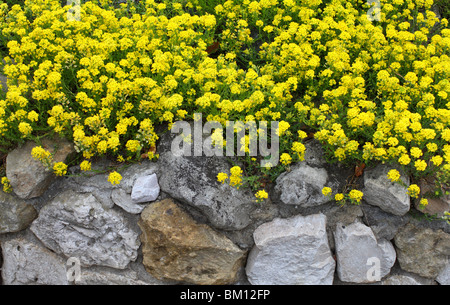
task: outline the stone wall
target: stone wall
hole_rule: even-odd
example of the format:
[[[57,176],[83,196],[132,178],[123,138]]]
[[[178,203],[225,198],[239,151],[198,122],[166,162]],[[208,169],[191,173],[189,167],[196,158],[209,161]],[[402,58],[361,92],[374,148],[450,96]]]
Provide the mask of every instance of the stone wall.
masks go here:
[[[308,141],[305,162],[291,166],[290,171],[283,173],[269,189],[270,198],[262,203],[256,203],[254,196],[249,190],[218,183],[216,178],[217,172],[229,172],[230,165],[224,157],[177,157],[170,152],[170,135],[165,134],[158,146],[159,160],[155,162],[146,161],[128,166],[120,171],[123,178],[119,185],[109,184],[106,170],[115,164],[107,160],[93,162],[93,172],[81,173],[78,166],[71,167],[68,177],[56,177],[31,158],[30,152],[34,144],[28,143],[10,153],[6,159],[7,175],[15,192],[8,194],[0,192],[0,212],[1,280],[3,284],[131,284],[328,284],[450,284],[450,227],[445,221],[428,221],[413,205],[404,188],[390,182],[386,176],[389,166],[383,165],[366,169],[358,182],[365,194],[365,199],[360,206],[348,205],[341,207],[321,194],[322,187],[330,186],[337,190],[345,185],[352,173],[351,169],[325,163],[319,143]],[[45,141],[46,149],[55,149],[55,160],[65,160],[73,151],[72,146],[64,141]],[[80,274],[72,273],[77,262],[81,263]],[[446,200],[439,203],[449,206]]]

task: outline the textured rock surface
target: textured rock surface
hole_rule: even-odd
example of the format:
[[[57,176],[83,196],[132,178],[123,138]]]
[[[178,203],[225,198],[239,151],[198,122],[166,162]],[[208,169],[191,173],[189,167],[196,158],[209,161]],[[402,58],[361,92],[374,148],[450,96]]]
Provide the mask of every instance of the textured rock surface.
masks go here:
[[[446,266],[439,274],[436,279],[437,282],[442,285],[450,285],[450,262],[447,262]]]
[[[141,240],[143,244],[143,263],[150,274],[159,279],[173,280],[197,284],[227,284],[234,283],[237,279],[237,274],[243,263],[245,253],[224,236],[217,233],[206,225],[197,223],[171,200],[167,199],[150,204],[142,213],[139,225],[142,231]]]
[[[424,285],[418,281],[413,277],[405,275],[393,275],[391,276],[390,276],[381,282],[382,285]]]
[[[380,207],[383,210],[392,214],[401,216],[407,213],[410,209],[410,199],[406,192],[405,188],[397,183],[391,182],[387,177],[388,171],[394,168],[392,166],[381,164],[372,169],[366,170],[364,173],[364,187],[363,191],[364,195],[364,200],[369,204]],[[402,181],[407,185],[409,185],[409,179],[400,170]]]
[[[0,233],[17,232],[22,230],[28,227],[31,223],[37,216],[37,212],[34,207],[30,204],[26,203],[25,201],[14,196],[0,191]]]
[[[256,285],[307,285],[332,284],[335,267],[335,262],[331,255],[326,232],[326,217],[321,214],[306,216],[296,216],[286,219],[277,218],[258,227],[254,233],[255,245],[249,255],[246,268],[246,272],[250,283]]]
[[[329,177],[327,171],[323,168],[318,168],[312,167],[304,163],[300,163],[293,167],[290,172],[283,173],[276,179],[276,185],[274,190],[277,195],[275,200],[280,199],[278,200],[285,204],[299,205],[303,207],[317,206],[325,203],[329,201],[329,198],[323,196],[322,191],[323,187],[328,186]]]
[[[136,259],[139,246],[138,233],[133,230],[126,219],[117,211],[105,209],[91,194],[79,194],[69,190],[60,194],[51,202],[42,208],[37,219],[31,224],[31,231],[50,249],[58,253],[62,253],[68,257],[77,257],[83,265],[97,265],[108,266],[120,269],[125,268],[129,262]]]
[[[133,214],[140,214],[142,211],[146,206],[147,205],[138,204],[134,203],[130,195],[126,193],[123,189],[119,188],[120,189],[113,189],[111,193],[111,198],[114,203],[119,206],[127,212]]]
[[[136,179],[132,189],[131,196],[133,203],[142,203],[154,201],[158,198],[160,190],[156,174],[151,174],[153,175],[142,176]]]
[[[431,278],[435,278],[446,268],[450,254],[450,235],[440,230],[435,231],[428,228],[422,228],[412,223],[410,223],[400,229],[394,240],[396,245],[398,260],[401,268],[406,271],[416,273],[424,277]]]
[[[426,213],[430,215],[435,215],[439,217],[444,216],[444,213],[450,211],[450,192],[449,194],[450,189],[446,188],[441,189],[443,195],[439,198],[435,198],[431,196],[426,196],[428,201],[428,205],[423,208],[418,208],[420,201],[421,197],[415,200],[414,204],[417,210],[421,211],[422,213]],[[420,188],[422,194],[433,194],[436,190],[436,183],[434,178],[430,178],[427,180],[421,180],[418,184]]]
[[[377,239],[381,239],[392,240],[397,233],[400,227],[404,226],[408,221],[409,219],[406,215],[402,216],[398,216],[384,211],[378,207],[367,204],[362,204],[361,207],[363,211],[365,224],[371,228]]]
[[[231,230],[237,230],[242,229],[249,225],[251,220],[249,216],[254,209],[255,200],[253,194],[247,190],[241,188],[239,190],[226,184],[220,184],[217,180],[216,175],[220,172],[224,172],[229,173],[230,165],[226,162],[225,158],[217,157],[177,157],[169,151],[161,155],[159,160],[162,169],[159,180],[160,188],[172,197],[182,202],[197,208],[205,215],[213,226],[220,229]]]
[[[31,154],[31,149],[37,145],[33,142],[29,141],[22,146],[10,152],[7,157],[6,162],[6,175],[9,179],[14,192],[18,197],[26,199],[33,198],[42,195],[51,183],[56,177],[51,170],[46,168],[38,161],[34,160]],[[64,162],[69,155],[75,151],[72,144],[64,140],[58,139],[50,140],[45,138],[42,142],[42,147],[54,154],[53,159],[54,162]]]
[[[18,285],[68,285],[67,279],[65,261],[47,249],[21,238],[2,242],[1,246],[3,254],[3,258],[2,277],[4,284],[9,285],[13,284]]]
[[[281,174],[276,180],[276,184],[272,196],[272,201],[292,205],[297,205],[303,207],[312,207],[319,206],[330,201],[330,199],[322,194],[322,190],[325,186],[330,187],[334,190],[341,189],[346,178],[346,171],[338,167],[327,165],[323,155],[323,150],[316,140],[305,143],[306,150],[304,162],[300,162],[292,166],[290,171]]]
[[[75,283],[78,285],[148,285],[150,284],[139,279],[136,272],[129,270],[121,271],[123,270],[106,270],[98,268],[94,268],[87,270],[82,270],[80,276],[80,280]]]
[[[386,240],[377,240],[371,229],[362,223],[356,222],[350,225],[337,224],[335,232],[335,240],[337,264],[337,273],[340,280],[345,282],[364,283],[373,282],[371,272],[369,277],[368,273],[374,265],[373,258],[378,260],[380,269],[379,274],[380,279],[388,274],[395,262],[396,256],[395,250],[392,244]]]

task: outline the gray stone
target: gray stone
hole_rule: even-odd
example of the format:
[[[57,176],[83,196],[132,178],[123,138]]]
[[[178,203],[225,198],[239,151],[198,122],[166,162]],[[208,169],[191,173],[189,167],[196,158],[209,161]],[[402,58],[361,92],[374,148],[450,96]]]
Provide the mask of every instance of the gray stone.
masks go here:
[[[450,285],[450,263],[447,263],[445,268],[440,272],[436,279],[437,282],[442,285]]]
[[[56,177],[53,173],[53,171],[43,166],[40,161],[35,160],[31,154],[32,149],[37,145],[33,142],[29,141],[22,146],[15,149],[8,154],[6,161],[6,175],[9,179],[14,192],[19,198],[27,199],[41,196]],[[53,162],[64,162],[69,155],[75,152],[73,144],[59,138],[57,139],[46,139],[42,140],[42,144],[43,148],[53,153]]]
[[[143,176],[136,179],[132,189],[131,196],[133,203],[142,203],[154,201],[158,198],[160,190],[156,173],[151,175]]]
[[[127,212],[133,214],[140,214],[142,211],[146,206],[147,205],[144,205],[133,203],[131,196],[124,191],[124,190],[120,188],[118,189],[114,189],[111,194],[111,198],[115,204],[119,206]]]
[[[327,171],[323,168],[318,168],[312,167],[303,162],[301,162],[291,168],[291,171],[281,174],[276,180],[276,185],[274,189],[276,201],[280,201],[285,204],[298,205],[304,207],[308,207],[321,205],[330,201],[331,200],[322,194],[322,190],[325,186],[329,186],[328,182],[329,178]]]
[[[397,183],[390,181],[387,177],[389,170],[396,168],[386,164],[381,164],[372,169],[365,170],[364,175],[364,187],[363,191],[364,195],[364,200],[369,204],[380,207],[381,209],[394,215],[403,216],[410,210],[410,198],[405,187]],[[401,174],[401,179],[406,186],[410,184],[409,178],[399,170]]]
[[[134,285],[149,285],[149,283],[143,281],[138,278],[137,273],[131,270],[107,270],[104,268],[94,267],[87,269],[82,269],[80,276],[80,280],[76,281],[76,285]]]
[[[378,207],[363,203],[361,207],[364,214],[364,220],[365,224],[371,228],[377,239],[382,239],[391,240],[394,238],[400,227],[404,226],[408,222],[409,218],[407,215],[401,216],[394,215],[390,213],[384,211]]]
[[[65,261],[54,253],[44,248],[22,238],[2,242],[1,246],[3,254],[3,258],[2,277],[4,284],[9,285],[68,285]]]
[[[95,265],[107,266],[119,269],[124,269],[130,261],[134,261],[137,257],[137,250],[140,245],[138,234],[119,211],[105,209],[91,194],[80,194],[69,190],[60,194],[52,201],[41,209],[39,216],[31,225],[31,231],[49,248],[57,253],[62,253],[68,257],[76,257],[85,266]]]
[[[31,223],[37,216],[37,212],[34,207],[30,204],[26,203],[25,201],[14,196],[0,191],[0,233],[17,232],[22,230],[28,227]]]
[[[337,224],[335,232],[335,240],[337,264],[337,273],[341,281],[359,283],[368,283],[377,281],[373,278],[379,276],[381,278],[387,275],[394,264],[396,259],[396,253],[394,247],[390,242],[383,239],[377,240],[370,227],[358,222],[348,225]],[[372,267],[376,267],[379,263],[379,274],[376,273],[372,274]]]
[[[450,255],[450,234],[446,233],[441,230],[434,230],[417,226],[411,222],[400,229],[394,239],[396,247],[398,259],[401,268],[406,271],[418,274],[427,278],[436,278],[445,269],[448,264],[448,259]]]
[[[328,243],[326,231],[326,217],[322,214],[316,214],[304,217],[300,215],[285,219],[277,218],[270,222],[261,225],[254,232],[255,245],[251,251],[247,260],[246,273],[251,284],[258,285],[332,285],[335,265]]]
[[[119,185],[112,185],[108,180],[109,173],[106,170],[110,164],[104,160],[99,160],[101,161],[92,164],[92,169],[95,169],[99,171],[105,171],[105,173],[89,173],[84,175],[69,177],[65,183],[67,187],[81,193],[90,193],[106,208],[112,208],[115,203],[112,198],[112,191],[115,190],[122,189],[128,194],[132,193],[132,188],[135,182],[138,177],[150,175],[156,172],[158,168],[157,163],[147,162],[142,162],[132,165],[120,172],[122,179]],[[114,196],[118,195],[117,191]]]
[[[162,169],[159,178],[159,183],[161,190],[176,199],[200,210],[207,218],[211,225],[219,229],[232,230],[239,230],[244,228],[251,223],[250,215],[255,207],[255,199],[253,194],[247,189],[242,188],[238,189],[227,184],[219,184],[216,177],[219,172],[225,172],[229,174],[231,166],[226,162],[225,158],[217,157],[192,157],[176,156],[169,151],[161,154],[159,160]]]
[[[276,203],[281,203],[289,205],[295,205],[304,208],[314,207],[319,206],[331,201],[329,197],[325,197],[322,193],[323,187],[331,187],[334,193],[338,193],[343,187],[349,172],[340,166],[327,164],[322,146],[317,140],[312,140],[305,143],[305,160],[291,166],[290,170],[281,174],[276,180],[275,186],[271,195],[272,200]]]
[[[404,275],[390,275],[392,276],[388,276],[385,280],[381,281],[381,285],[424,285],[418,281],[414,278],[410,276]]]

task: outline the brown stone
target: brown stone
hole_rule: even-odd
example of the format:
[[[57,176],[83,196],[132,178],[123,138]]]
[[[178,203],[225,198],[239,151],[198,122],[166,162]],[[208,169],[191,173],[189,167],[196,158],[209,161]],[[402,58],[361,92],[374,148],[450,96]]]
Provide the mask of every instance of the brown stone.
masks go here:
[[[423,228],[410,223],[400,229],[394,239],[397,253],[397,258],[401,268],[406,271],[418,274],[427,278],[436,278],[445,267],[448,261],[450,254],[450,235],[440,230],[435,231],[429,228]]]
[[[142,231],[141,239],[143,246],[143,263],[149,273],[160,280],[165,279],[204,285],[230,284],[237,281],[237,275],[244,262],[246,252],[240,249],[225,236],[218,233],[205,224],[199,224],[189,215],[174,203],[172,199],[167,199],[149,205],[142,213],[139,225]]]
[[[446,211],[450,211],[450,195],[446,194],[450,191],[450,189],[446,188],[442,188],[441,190],[443,194],[441,198],[427,198],[429,204],[423,208],[419,207],[420,199],[415,200],[415,205],[416,209],[424,213],[431,215],[435,215],[438,217],[442,217]],[[435,182],[435,178],[431,177],[426,180],[422,180],[418,183],[422,194],[433,193],[436,189]]]

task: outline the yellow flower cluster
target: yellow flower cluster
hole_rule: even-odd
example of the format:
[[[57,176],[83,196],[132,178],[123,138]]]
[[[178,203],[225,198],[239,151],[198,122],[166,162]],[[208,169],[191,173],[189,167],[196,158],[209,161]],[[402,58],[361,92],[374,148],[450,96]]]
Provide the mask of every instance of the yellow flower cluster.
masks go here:
[[[361,204],[361,201],[363,197],[363,192],[360,191],[355,189],[349,190],[351,191],[346,194],[340,193],[336,193],[333,198],[332,193],[332,189],[329,187],[325,187],[322,189],[322,193],[324,196],[332,198],[341,205],[344,205],[347,200],[349,200],[352,204],[357,205]]]
[[[3,69],[8,78],[9,91],[0,100],[0,146],[11,147],[24,139],[52,131],[72,140],[86,162],[95,156],[110,155],[121,160],[135,160],[155,146],[158,137],[155,126],[165,124],[169,129],[176,120],[192,120],[194,113],[203,113],[206,120],[223,123],[230,121],[279,121],[277,132],[280,137],[280,163],[285,166],[304,159],[305,149],[303,141],[312,135],[323,144],[329,159],[349,163],[396,162],[409,172],[422,176],[450,168],[450,32],[447,19],[439,19],[431,9],[433,1],[400,0],[396,1],[381,0],[381,21],[372,23],[367,16],[369,6],[362,0],[299,1],[287,0],[215,0],[216,6],[201,0],[171,1],[142,0],[135,4],[109,5],[109,1],[87,1],[81,5],[80,21],[67,19],[68,6],[62,8],[59,0],[26,0],[23,7],[0,5],[0,43],[4,41],[8,51]],[[219,182],[229,179],[232,186],[242,185],[242,171],[229,176],[220,175]],[[359,203],[362,195],[353,191],[350,199]],[[224,143],[216,133],[215,144]],[[89,170],[88,162],[80,167]],[[57,173],[65,172],[59,166]]]
[[[1,183],[3,186],[3,190],[5,193],[9,193],[12,192],[12,186],[10,185],[10,181],[6,176],[1,178]]]
[[[257,197],[257,202],[261,202],[268,198],[268,193],[264,190],[259,190],[255,195],[256,199]]]

